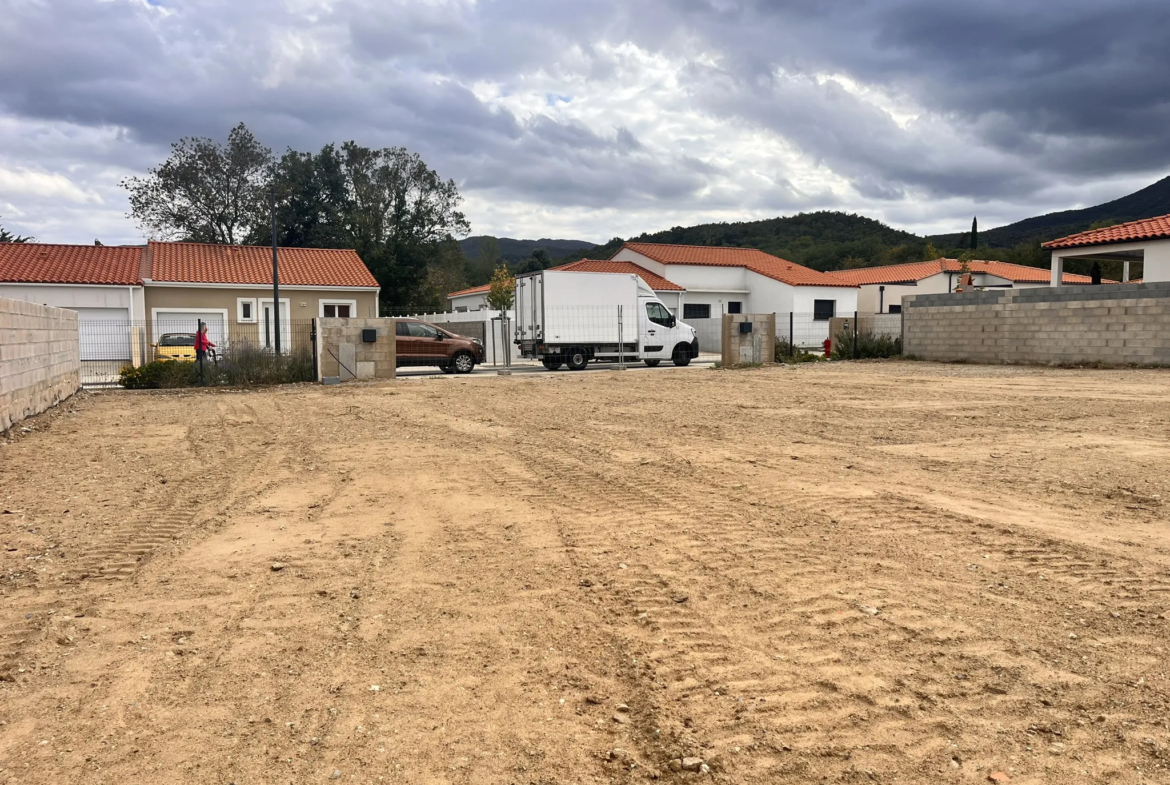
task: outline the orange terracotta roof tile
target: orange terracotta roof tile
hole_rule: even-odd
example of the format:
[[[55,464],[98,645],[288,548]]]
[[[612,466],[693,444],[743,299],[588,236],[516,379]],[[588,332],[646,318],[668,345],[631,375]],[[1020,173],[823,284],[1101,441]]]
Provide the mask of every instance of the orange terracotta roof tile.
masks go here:
[[[143,253],[143,246],[60,245],[33,243],[0,243],[0,281],[18,283],[133,285],[140,284],[140,263]]]
[[[149,243],[151,278],[154,282],[239,284],[243,285],[270,284],[272,280],[272,249],[266,246],[236,246],[190,243],[153,242]],[[278,248],[280,283],[292,286],[345,287],[377,287],[378,283],[353,249]]]
[[[1170,214],[1156,217],[1129,222],[1113,226],[1079,233],[1043,243],[1043,248],[1052,249],[1117,243],[1170,237]]]
[[[827,274],[857,285],[895,284],[915,282],[943,272],[958,272],[962,267],[958,260],[941,258],[931,261],[834,271]],[[968,265],[971,272],[988,274],[1018,283],[1048,283],[1051,277],[1051,270],[997,261],[972,260]],[[1063,280],[1066,284],[1091,284],[1091,276],[1064,273]]]
[[[685,291],[684,288],[632,262],[608,260],[594,260],[586,259],[551,268],[558,271],[568,271],[635,274],[641,277],[653,291]]]
[[[490,292],[490,284],[486,284],[479,286],[470,288],[447,294],[449,298]]]
[[[731,247],[714,247],[628,242],[622,246],[661,263],[731,267],[742,267],[769,278],[794,286],[856,287],[855,285],[814,270],[755,249]]]

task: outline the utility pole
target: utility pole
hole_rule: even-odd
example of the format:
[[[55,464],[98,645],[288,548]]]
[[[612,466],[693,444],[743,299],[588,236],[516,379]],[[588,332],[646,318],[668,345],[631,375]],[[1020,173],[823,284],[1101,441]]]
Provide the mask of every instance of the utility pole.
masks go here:
[[[281,355],[281,340],[279,306],[280,302],[277,233],[275,179],[274,175],[271,187],[271,212],[272,246],[273,294],[274,349],[277,356]]]

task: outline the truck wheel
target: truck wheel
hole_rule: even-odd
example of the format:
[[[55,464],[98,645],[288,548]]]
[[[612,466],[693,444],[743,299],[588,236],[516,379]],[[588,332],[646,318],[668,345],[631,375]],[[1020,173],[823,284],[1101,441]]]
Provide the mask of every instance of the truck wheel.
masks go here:
[[[474,359],[469,353],[462,352],[454,356],[451,364],[456,373],[463,374],[470,373],[473,369],[475,364]]]
[[[682,367],[689,365],[691,357],[690,347],[685,344],[681,344],[674,349],[672,360],[675,366]]]
[[[542,364],[547,370],[554,371],[558,370],[562,367],[563,363],[562,362],[549,359],[542,360]]]
[[[581,349],[572,349],[567,356],[567,365],[570,370],[581,370],[585,369],[588,363],[588,357],[585,351]]]
[[[645,359],[644,361],[645,365],[652,368],[657,367],[660,363],[660,359]]]

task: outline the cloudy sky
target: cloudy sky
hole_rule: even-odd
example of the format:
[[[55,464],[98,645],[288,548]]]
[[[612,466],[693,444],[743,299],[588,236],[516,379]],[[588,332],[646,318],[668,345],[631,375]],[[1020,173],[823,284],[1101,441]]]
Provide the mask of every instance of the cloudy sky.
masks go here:
[[[139,241],[119,182],[164,160],[170,143],[183,136],[223,137],[242,120],[274,151],[352,139],[369,146],[407,146],[460,185],[473,232],[518,237],[569,237],[596,241],[698,222],[760,218],[818,209],[853,210],[917,232],[960,231],[976,212],[983,227],[1119,197],[1165,176],[1170,165],[1170,3],[1162,0],[417,0],[0,0],[0,224],[46,242]]]

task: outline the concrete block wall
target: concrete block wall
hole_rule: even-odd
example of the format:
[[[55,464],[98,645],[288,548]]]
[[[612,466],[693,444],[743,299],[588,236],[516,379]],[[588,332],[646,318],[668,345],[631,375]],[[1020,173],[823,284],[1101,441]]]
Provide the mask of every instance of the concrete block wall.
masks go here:
[[[80,388],[80,348],[77,312],[12,299],[0,298],[0,431],[4,431],[24,418],[40,413],[68,398]]]
[[[724,365],[738,365],[754,363],[774,363],[775,357],[776,314],[725,314],[723,318],[722,341],[722,356]],[[739,324],[750,323],[752,327],[751,332],[742,333]]]
[[[319,379],[326,377],[340,377],[342,381],[354,379],[392,379],[396,377],[396,320],[388,318],[321,318],[318,325],[318,361]],[[377,340],[373,343],[363,343],[362,334],[363,329],[375,329]]]
[[[903,299],[904,353],[930,360],[996,363],[1082,363],[1170,365],[1170,282],[1159,283],[1020,289],[953,294],[909,296]]]

